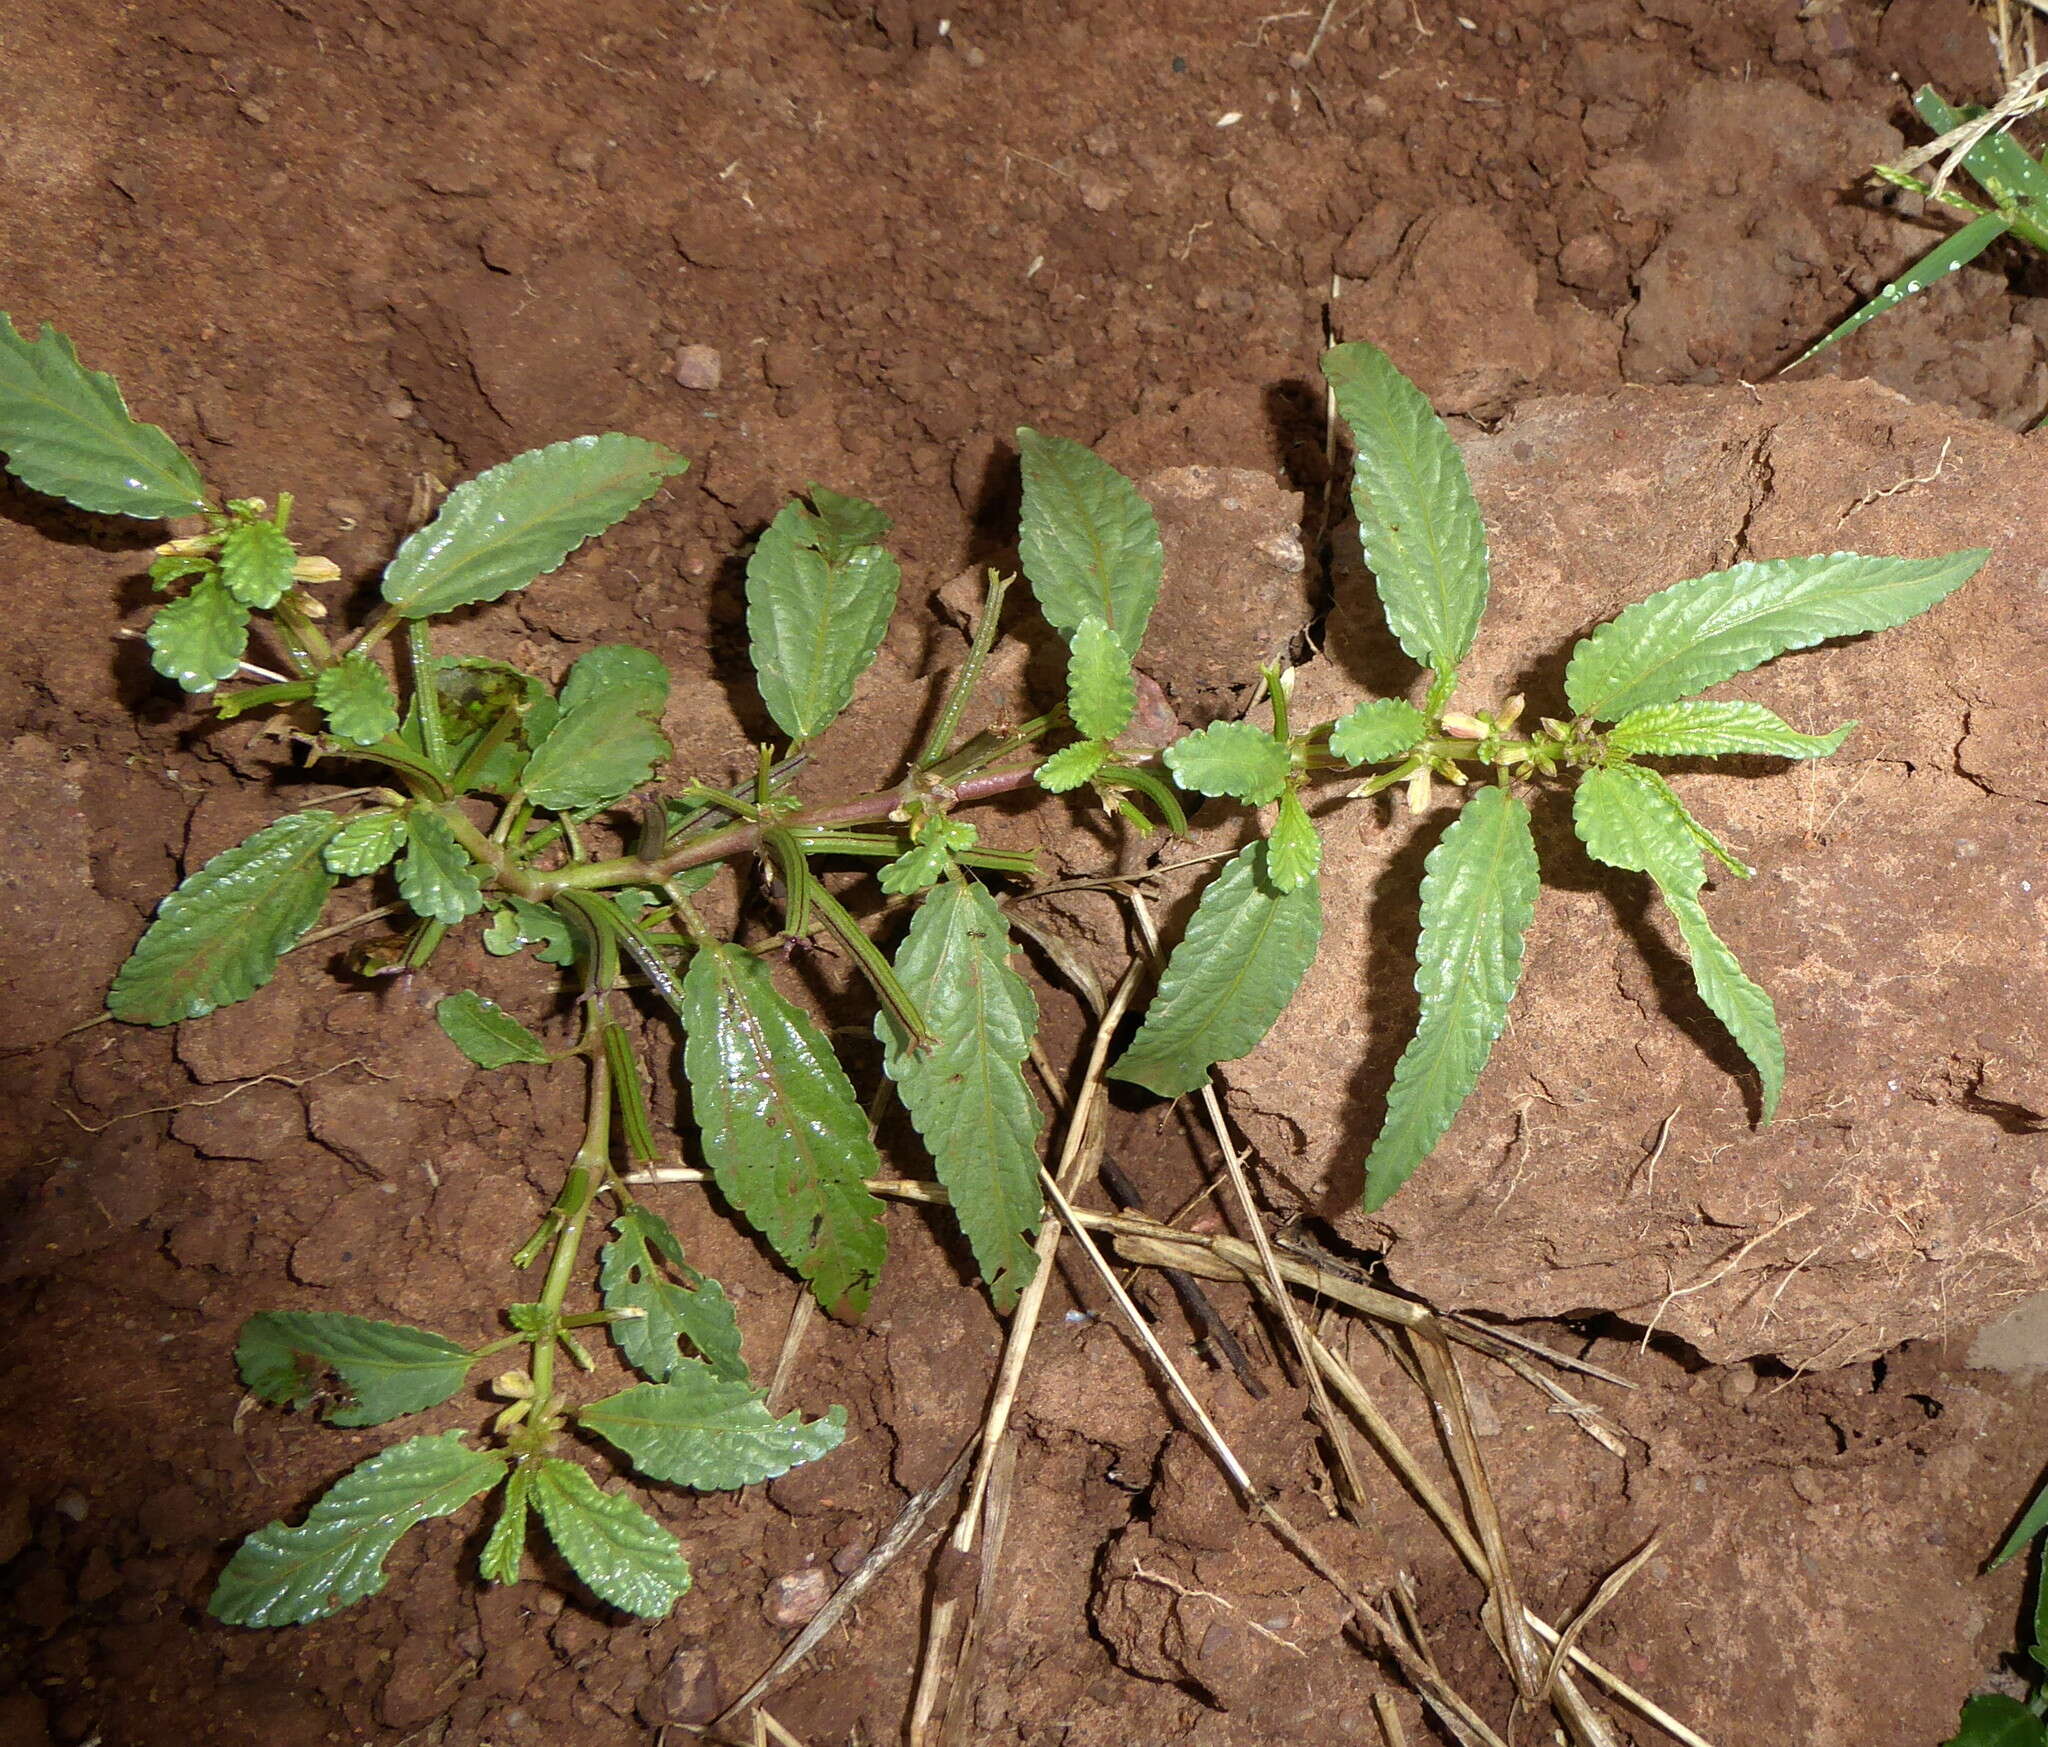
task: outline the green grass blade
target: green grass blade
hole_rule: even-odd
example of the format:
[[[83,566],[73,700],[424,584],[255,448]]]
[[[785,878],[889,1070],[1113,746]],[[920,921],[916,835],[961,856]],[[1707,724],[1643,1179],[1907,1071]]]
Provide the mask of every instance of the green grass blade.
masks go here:
[[[814,486],[811,492],[821,514],[794,502],[785,506],[759,540],[745,570],[751,659],[768,712],[793,744],[815,738],[847,707],[858,681],[875,659],[898,599],[901,573],[896,559],[875,541],[891,524],[879,509],[858,499],[841,497]]]
[[[1501,788],[1487,787],[1471,798],[1427,858],[1421,896],[1421,935],[1415,984],[1421,1003],[1417,1030],[1397,1064],[1382,1129],[1366,1162],[1365,1208],[1370,1212],[1384,1205],[1436,1146],[1474,1086],[1504,1025],[1522,968],[1525,935],[1533,915],[1539,875],[1527,805]]]
[[[1998,203],[2011,205],[2030,204],[2048,206],[2048,169],[2002,127],[1985,136],[1964,156],[1963,167]],[[1914,109],[1937,135],[1945,134],[1984,113],[1977,105],[1959,109],[1948,104],[1931,86],[1922,86],[1914,95]]]
[[[1784,368],[1789,371],[1843,340],[1870,321],[1974,260],[2011,228],[2010,221],[1998,213],[1980,215],[1942,241]]]
[[[1021,427],[1017,433],[1023,484],[1019,560],[1047,621],[1070,641],[1088,616],[1098,617],[1113,631],[1127,654],[1136,657],[1157,596],[1163,571],[1163,551],[1153,511],[1129,480],[1078,442]]]
[[[920,905],[895,960],[895,971],[920,1008],[935,1041],[920,1053],[903,1026],[885,1011],[876,1018],[877,1035],[885,1046],[885,1066],[929,1151],[997,1309],[1007,1314],[1037,1267],[1033,1241],[1042,1212],[1037,1145],[1044,1119],[1021,1071],[1039,1016],[1029,985],[1010,967],[1010,938],[1002,912],[986,891],[969,881],[944,883]]]
[[[795,1412],[777,1419],[767,1408],[764,1393],[742,1382],[720,1378],[701,1362],[684,1361],[667,1383],[636,1385],[577,1410],[578,1422],[625,1453],[639,1472],[650,1478],[703,1491],[731,1490],[775,1478],[838,1447],[845,1433],[845,1409],[835,1406],[824,1417],[806,1422]]]
[[[813,1022],[777,994],[762,963],[742,948],[721,944],[699,948],[684,977],[685,1069],[703,1148],[720,1190],[790,1266],[812,1285],[822,1307],[863,1311],[883,1263],[886,1240],[880,1206],[863,1181],[881,1172],[864,1113],[826,1038]]]
[[[280,957],[315,925],[335,881],[322,856],[342,822],[336,815],[316,808],[286,816],[210,860],[169,895],[115,979],[107,1001],[111,1015],[127,1022],[163,1025],[198,1017],[246,998],[271,980]]]
[[[1282,891],[1270,875],[1270,846],[1262,839],[1235,855],[1205,890],[1182,939],[1172,953],[1140,1030],[1107,1074],[1167,1097],[1178,1097],[1200,1088],[1213,1066],[1243,1057],[1259,1044],[1290,1001],[1314,959],[1323,926],[1319,883],[1313,876],[1293,891]]]
[[[1489,567],[1485,529],[1460,452],[1426,398],[1377,347],[1354,341],[1326,351],[1321,365],[1356,446],[1352,498],[1366,559],[1373,572],[1390,628],[1410,658],[1434,670],[1439,694],[1448,695],[1452,677],[1473,642],[1488,597]]]
[[[257,1628],[316,1621],[383,1589],[385,1560],[402,1536],[422,1520],[452,1514],[503,1477],[507,1460],[496,1452],[467,1450],[458,1431],[412,1438],[365,1461],[329,1489],[297,1528],[277,1520],[246,1538],[228,1563],[209,1602],[209,1613],[227,1623]]]
[[[30,487],[90,511],[156,520],[205,510],[207,498],[196,466],[160,428],[133,419],[112,376],[83,368],[69,338],[44,322],[35,341],[23,339],[10,316],[0,311],[0,450],[6,451],[8,470]]]
[[[1672,703],[1777,656],[1834,638],[1892,628],[1929,609],[1974,575],[1990,554],[1975,548],[1923,560],[1838,553],[1749,562],[1675,584],[1629,607],[1576,646],[1566,672],[1566,693],[1575,712],[1595,720],[1614,721],[1645,706]]]
[[[603,1602],[644,1618],[663,1618],[691,1587],[691,1574],[677,1539],[628,1496],[601,1489],[581,1466],[555,1457],[539,1462],[532,1484],[532,1501],[555,1544],[576,1574]]]
[[[419,618],[497,599],[556,569],[583,541],[601,533],[645,502],[666,479],[683,471],[689,463],[660,445],[619,433],[571,439],[522,454],[454,488],[434,520],[407,538],[382,577],[382,597],[405,618]]]

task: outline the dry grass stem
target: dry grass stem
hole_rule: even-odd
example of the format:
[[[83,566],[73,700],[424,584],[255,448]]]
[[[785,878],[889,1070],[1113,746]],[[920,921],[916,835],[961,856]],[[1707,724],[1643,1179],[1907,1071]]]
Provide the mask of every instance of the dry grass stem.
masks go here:
[[[1555,1680],[1587,1626],[1616,1598],[1624,1587],[1661,1546],[1661,1534],[1653,1534],[1645,1544],[1605,1578],[1585,1607],[1569,1621],[1554,1645],[1544,1674],[1545,1690]]]
[[[1385,1747],[1406,1747],[1406,1737],[1397,1709],[1390,1695],[1381,1692],[1374,1694],[1373,1703],[1376,1720],[1380,1728]]]
[[[714,1727],[724,1726],[752,1706],[815,1649],[841,1618],[916,1540],[940,1505],[962,1486],[980,1440],[978,1431],[961,1449],[943,1476],[910,1500],[858,1568],[838,1588],[819,1612],[746,1690],[715,1720]]]
[[[807,1286],[800,1286],[783,1339],[766,1398],[770,1413],[778,1412],[783,1390],[816,1310],[815,1298]]]

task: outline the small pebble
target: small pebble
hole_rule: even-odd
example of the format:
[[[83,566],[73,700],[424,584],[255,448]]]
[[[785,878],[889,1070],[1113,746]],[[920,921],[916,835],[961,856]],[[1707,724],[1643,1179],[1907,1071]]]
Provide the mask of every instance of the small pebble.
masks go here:
[[[770,1624],[782,1628],[800,1627],[813,1619],[829,1598],[833,1586],[824,1567],[810,1566],[786,1574],[770,1583],[763,1594],[762,1613]]]
[[[89,1502],[83,1494],[75,1490],[62,1493],[54,1502],[54,1511],[75,1523],[82,1523],[89,1514]]]
[[[705,391],[718,389],[722,380],[722,362],[720,352],[714,347],[699,344],[682,347],[676,354],[672,374],[679,385],[690,390]]]

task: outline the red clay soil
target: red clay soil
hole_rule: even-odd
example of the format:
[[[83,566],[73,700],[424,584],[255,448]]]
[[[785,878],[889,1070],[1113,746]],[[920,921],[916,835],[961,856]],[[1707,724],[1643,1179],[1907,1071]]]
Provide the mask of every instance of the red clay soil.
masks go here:
[[[961,651],[953,579],[1009,541],[1019,422],[1099,443],[1124,468],[1241,467],[1321,502],[1324,429],[1313,365],[1327,333],[1380,340],[1451,412],[1491,421],[1533,394],[1761,379],[1930,244],[1929,224],[1857,190],[1861,171],[1919,133],[1904,92],[1931,77],[1956,101],[1994,92],[1984,27],[1963,2],[1374,0],[1323,10],[1149,0],[762,0],[734,3],[233,0],[179,11],[12,0],[0,12],[0,307],[60,326],[233,495],[297,493],[294,533],[362,591],[437,487],[545,440],[612,427],[671,443],[694,465],[620,532],[462,635],[556,673],[594,641],[642,642],[678,674],[669,726],[689,770],[721,779],[748,757],[738,558],[781,501],[813,479],[881,501],[896,518],[908,610],[818,781],[882,780],[926,694],[912,682]],[[238,1322],[261,1307],[401,1317],[480,1341],[566,1152],[574,1088],[538,1068],[479,1076],[430,1020],[449,987],[544,1003],[537,976],[461,942],[412,982],[366,991],[319,950],[298,954],[248,1010],[166,1032],[79,1024],[178,871],[244,835],[312,780],[258,723],[220,727],[153,678],[136,641],[153,531],[71,514],[0,487],[8,612],[0,671],[0,1045],[6,1046],[0,1295],[13,1336],[0,1367],[0,1741],[240,1747],[676,1743],[735,1697],[793,1634],[791,1597],[849,1570],[980,1418],[1002,1330],[937,1227],[899,1210],[886,1280],[861,1325],[814,1324],[787,1383],[793,1405],[849,1407],[844,1449],[748,1494],[651,1498],[691,1554],[698,1588],[660,1624],[613,1616],[553,1569],[510,1590],[473,1582],[478,1523],[459,1515],[408,1540],[381,1596],[314,1628],[260,1634],[211,1623],[203,1601],[238,1535],[305,1505],[379,1439],[243,1407],[230,1358]],[[1843,1370],[1708,1367],[1684,1345],[1608,1324],[1543,1330],[1643,1386],[1585,1386],[1625,1433],[1619,1461],[1503,1373],[1478,1373],[1487,1445],[1532,1606],[1561,1617],[1661,1521],[1667,1542],[1586,1643],[1717,1741],[1934,1742],[2013,1638],[2019,1574],[1975,1575],[2039,1471],[2039,1391],[1927,1343]],[[998,1744],[1367,1740],[1391,1670],[1346,1634],[1336,1593],[1248,1526],[1084,1278],[1056,1285],[1021,1402],[1012,1520],[964,1739]],[[1498,1721],[1511,1697],[1477,1622],[1479,1591],[1377,1467],[1360,1524],[1333,1517],[1311,1431],[1246,1302],[1218,1292],[1272,1392],[1254,1403],[1225,1372],[1193,1371],[1242,1454],[1359,1590],[1413,1573],[1421,1625],[1448,1675]],[[2018,429],[2048,407],[2039,268],[1996,252],[1823,363]],[[934,1565],[921,1547],[766,1702],[812,1747],[901,1740]],[[664,1205],[738,1301],[752,1364],[773,1367],[795,1290],[695,1189]],[[1155,1207],[1179,1206],[1209,1170],[1177,1121],[1132,1104],[1111,1145]],[[1069,830],[1052,843],[1069,871],[1100,871],[1116,851]],[[1194,1339],[1158,1280],[1139,1275],[1171,1350]],[[1399,1399],[1399,1375],[1365,1336],[1353,1359]],[[1054,1039],[1072,1045],[1079,1009],[1048,982]],[[479,1425],[483,1403],[459,1401],[434,1426]]]

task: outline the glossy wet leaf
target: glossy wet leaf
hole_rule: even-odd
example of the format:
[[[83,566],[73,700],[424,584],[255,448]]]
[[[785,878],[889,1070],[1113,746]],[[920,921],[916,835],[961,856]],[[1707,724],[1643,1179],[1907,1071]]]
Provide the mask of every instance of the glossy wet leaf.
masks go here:
[[[808,740],[823,731],[851,701],[856,682],[874,661],[899,596],[900,570],[895,558],[876,542],[890,524],[878,507],[812,486],[816,513],[796,501],[785,506],[763,534],[747,564],[748,625],[752,660],[763,700],[772,718],[793,743]]]
[[[116,977],[108,998],[108,1009],[116,1019],[160,1026],[198,1017],[246,998],[271,980],[279,958],[316,923],[335,881],[322,856],[342,821],[324,810],[313,809],[286,816],[208,861],[172,892]]]
[[[885,1046],[885,1067],[928,1150],[998,1312],[1009,1312],[1037,1267],[1033,1242],[1042,1212],[1038,1148],[1043,1116],[1025,1080],[1023,1068],[1039,1016],[1029,985],[1011,968],[1009,932],[1002,912],[988,892],[970,881],[950,881],[921,903],[893,963],[898,977],[919,1008],[934,1041],[920,1052],[899,1022],[885,1011],[876,1018],[877,1034]]]
[[[1485,529],[1460,452],[1426,398],[1376,346],[1353,341],[1325,352],[1322,367],[1356,448],[1351,496],[1365,557],[1372,570],[1390,628],[1408,656],[1437,674],[1437,693],[1447,695],[1451,678],[1473,642],[1488,597],[1489,571]]]
[[[1611,751],[1625,755],[1708,756],[1749,754],[1805,759],[1828,756],[1836,752],[1857,724],[1848,723],[1826,735],[1801,734],[1766,707],[1749,702],[1692,700],[1635,709],[1621,719],[1605,737]]]
[[[405,846],[397,861],[396,880],[400,896],[419,916],[453,926],[482,908],[481,873],[444,819],[430,808],[419,807],[405,814]]]
[[[418,1328],[334,1313],[277,1311],[256,1313],[244,1323],[234,1357],[243,1383],[266,1402],[303,1409],[330,1391],[329,1375],[339,1383],[342,1393],[321,1415],[331,1424],[347,1427],[371,1426],[440,1404],[461,1389],[473,1362],[468,1350],[442,1336]]]
[[[382,597],[407,618],[419,618],[497,599],[556,569],[585,540],[601,533],[645,502],[666,479],[685,470],[687,461],[658,444],[614,432],[576,438],[522,454],[454,488],[432,521],[408,537],[382,576]]]
[[[1129,657],[1136,657],[1158,593],[1163,570],[1163,549],[1152,509],[1128,479],[1080,443],[1023,427],[1017,433],[1023,483],[1019,559],[1046,620],[1071,641],[1089,616],[1103,620]]]
[[[2017,204],[2048,204],[2048,169],[2002,126],[1980,139],[1964,157],[1963,166],[1995,200]],[[1914,109],[1937,135],[1946,134],[1986,112],[1979,106],[1952,107],[1930,86],[1923,86],[1914,93]]]
[[[405,839],[405,818],[402,812],[382,807],[351,817],[326,844],[322,858],[329,871],[339,876],[350,877],[373,873],[390,862]]]
[[[1853,334],[1864,325],[1917,294],[1928,289],[1979,256],[2011,229],[2010,221],[1996,212],[1980,215],[1944,239],[1792,361],[1787,370],[1802,364]]]
[[[1989,554],[1977,548],[1923,560],[1840,553],[1748,562],[1673,585],[1631,606],[1576,645],[1566,672],[1566,692],[1574,712],[1600,721],[1614,721],[1647,706],[1672,703],[1781,654],[1835,638],[1895,627],[1930,608],[1975,574]]]
[[[1747,976],[1709,924],[1698,896],[1706,878],[1701,858],[1703,832],[1662,780],[1640,767],[1622,766],[1585,773],[1574,795],[1573,826],[1592,857],[1610,866],[1649,874],[1680,927],[1700,996],[1757,1068],[1762,1086],[1761,1114],[1768,1122],[1776,1112],[1784,1077],[1784,1047],[1770,996]]]
[[[606,1309],[640,1309],[644,1316],[610,1323],[610,1333],[626,1360],[654,1382],[666,1382],[684,1358],[683,1342],[703,1358],[720,1378],[747,1381],[736,1314],[721,1284],[689,1267],[681,1244],[665,1220],[642,1206],[629,1207],[613,1223],[614,1239],[601,1250],[599,1282]]]
[[[554,1543],[574,1571],[600,1600],[640,1617],[663,1618],[691,1586],[691,1574],[676,1538],[628,1496],[600,1489],[580,1465],[556,1458],[543,1458],[536,1467],[531,1489],[532,1502]]]
[[[198,469],[161,428],[133,419],[112,376],[81,366],[71,340],[45,322],[34,340],[23,339],[10,315],[0,312],[0,450],[5,450],[7,469],[31,488],[95,512],[155,519],[195,513],[207,507]]]
[[[524,1025],[497,1005],[474,991],[464,990],[447,996],[436,1004],[435,1016],[443,1031],[476,1066],[492,1071],[515,1062],[545,1063],[551,1059],[545,1044]]]
[[[217,570],[201,577],[187,593],[157,609],[145,631],[145,639],[152,652],[152,668],[189,692],[206,693],[237,672],[248,641],[249,610],[231,595]]]
[[[1401,699],[1382,699],[1361,703],[1334,724],[1328,741],[1332,754],[1351,766],[1396,760],[1404,756],[1426,736],[1428,724],[1422,713]]]
[[[371,746],[396,732],[400,721],[396,696],[387,675],[367,656],[351,656],[320,673],[315,682],[313,698],[327,716],[329,728],[338,738],[360,746]]]
[[[701,1361],[683,1361],[669,1382],[639,1384],[579,1409],[577,1422],[623,1451],[639,1472],[650,1478],[705,1491],[733,1489],[773,1479],[836,1448],[844,1439],[845,1410],[835,1406],[821,1419],[806,1421],[796,1412],[778,1418],[769,1413],[764,1393],[743,1382],[721,1378]]]
[[[1180,787],[1206,796],[1234,798],[1252,805],[1264,805],[1277,799],[1285,786],[1291,763],[1288,747],[1269,732],[1247,721],[1223,721],[1188,734],[1165,749],[1164,762]]]
[[[266,1627],[311,1623],[383,1589],[385,1560],[404,1534],[421,1521],[451,1514],[496,1483],[504,1475],[506,1459],[496,1452],[466,1449],[461,1431],[412,1438],[368,1459],[328,1489],[298,1527],[275,1521],[246,1538],[224,1569],[208,1606],[213,1616],[229,1624]]]
[[[2018,1700],[2003,1694],[1977,1694],[1964,1701],[1958,1730],[1943,1747],[2048,1747],[2048,1727]]]
[[[653,652],[628,643],[596,646],[577,659],[564,679],[559,695],[560,708],[566,713],[603,698],[638,714],[659,719],[666,707],[671,679],[666,665]]]
[[[1110,1077],[1138,1084],[1166,1098],[1198,1090],[1213,1066],[1245,1056],[1261,1042],[1293,996],[1314,959],[1323,926],[1319,883],[1312,878],[1294,891],[1282,891],[1270,878],[1270,846],[1262,839],[1241,850],[1208,885],[1179,945],[1174,949],[1139,1032],[1108,1071]]]
[[[575,961],[574,937],[568,921],[552,908],[512,896],[498,910],[483,935],[486,950],[497,956],[507,956],[529,946],[539,947],[535,957],[543,963],[567,967]]]
[[[1069,715],[1077,730],[1092,740],[1112,741],[1128,724],[1135,709],[1135,688],[1129,654],[1104,620],[1092,614],[1083,620],[1073,637],[1068,672]]]
[[[570,811],[610,804],[649,780],[656,766],[670,755],[670,744],[658,725],[667,698],[668,676],[665,667],[650,653],[624,644],[593,649],[574,665],[562,688],[560,713],[537,739],[520,782],[535,805]]]
[[[741,947],[721,944],[700,948],[692,957],[683,982],[684,1064],[705,1155],[721,1192],[792,1268],[811,1284],[822,1307],[863,1311],[882,1265],[886,1241],[880,1206],[864,1182],[881,1171],[864,1112],[824,1033],[774,989],[765,965]]]
[[[1495,786],[1474,794],[1427,857],[1421,892],[1421,930],[1415,986],[1421,1001],[1417,1029],[1397,1064],[1382,1129],[1366,1162],[1365,1208],[1382,1207],[1434,1149],[1474,1086],[1502,1030],[1521,973],[1525,935],[1534,913],[1538,869],[1528,808],[1520,799]]]

